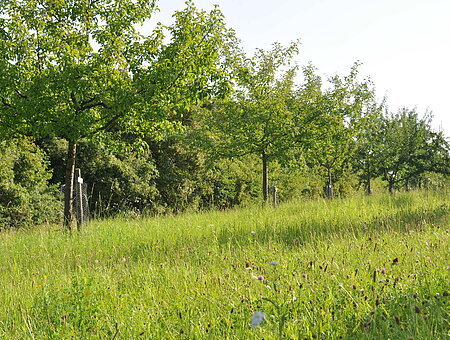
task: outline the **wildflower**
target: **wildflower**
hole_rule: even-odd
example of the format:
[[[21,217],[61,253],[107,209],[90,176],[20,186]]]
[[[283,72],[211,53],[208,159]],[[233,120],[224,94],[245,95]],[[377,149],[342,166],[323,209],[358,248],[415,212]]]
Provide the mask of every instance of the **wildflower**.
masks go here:
[[[254,313],[251,318],[251,326],[254,327],[258,327],[264,320],[266,316],[265,314],[260,311],[258,311]]]
[[[258,280],[263,281],[265,280],[265,277],[263,275],[259,275],[257,278]]]
[[[343,287],[343,283],[339,283],[338,285],[339,287]]]
[[[276,266],[280,263],[277,263],[279,262],[273,261],[269,263],[272,264],[270,265]]]
[[[384,281],[386,280],[380,280],[377,282],[382,283],[386,282]]]
[[[306,274],[302,274],[302,275],[303,278],[307,278],[309,276]]]

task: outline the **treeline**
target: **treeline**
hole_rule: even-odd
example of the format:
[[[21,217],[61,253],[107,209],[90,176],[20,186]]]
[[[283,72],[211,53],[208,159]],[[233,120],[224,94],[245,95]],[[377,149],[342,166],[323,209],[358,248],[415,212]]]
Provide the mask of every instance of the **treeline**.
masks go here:
[[[11,0],[0,3],[0,228],[37,224],[47,221],[63,221],[70,229],[73,222],[73,188],[75,167],[80,168],[87,186],[90,208],[94,216],[174,212],[190,209],[226,208],[270,199],[270,193],[276,185],[279,201],[299,197],[344,196],[360,191],[389,190],[442,187],[449,183],[450,159],[449,144],[443,134],[431,128],[432,115],[405,108],[392,114],[383,102],[378,102],[371,79],[359,79],[357,63],[345,76],[339,75],[323,80],[312,65],[299,69],[294,61],[299,52],[298,42],[285,47],[275,43],[270,51],[259,50],[249,59],[241,49],[233,31],[226,27],[223,16],[217,8],[209,13],[197,10],[192,2],[187,2],[185,9],[174,14],[176,22],[170,26],[159,25],[146,37],[134,28],[149,18],[155,7],[154,2],[125,0],[118,2],[103,1],[70,3],[46,1],[17,3]]]

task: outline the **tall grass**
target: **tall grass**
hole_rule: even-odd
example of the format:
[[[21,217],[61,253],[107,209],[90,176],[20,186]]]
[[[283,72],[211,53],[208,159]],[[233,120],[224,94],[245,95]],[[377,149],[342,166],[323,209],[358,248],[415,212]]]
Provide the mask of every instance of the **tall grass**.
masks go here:
[[[445,339],[449,333],[449,201],[445,195],[418,192],[399,195],[316,201],[295,201],[276,207],[257,207],[220,212],[216,211],[194,214],[148,218],[94,221],[80,233],[69,234],[52,227],[0,233],[0,335],[6,339],[33,338],[37,339],[94,338],[138,339],[205,338],[255,339],[288,338],[386,338]],[[265,314],[264,322],[255,328],[250,325],[251,317],[257,310]]]

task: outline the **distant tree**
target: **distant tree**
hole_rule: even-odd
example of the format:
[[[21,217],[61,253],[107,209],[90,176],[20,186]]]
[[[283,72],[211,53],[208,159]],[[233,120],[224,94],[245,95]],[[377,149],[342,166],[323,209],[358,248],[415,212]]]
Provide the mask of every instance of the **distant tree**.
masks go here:
[[[58,137],[68,141],[66,173],[65,213],[65,225],[71,230],[73,222],[73,185],[77,143],[82,139],[102,139],[115,132],[125,132],[133,137],[159,133],[170,127],[183,110],[211,95],[218,96],[230,90],[229,77],[222,62],[221,49],[233,36],[224,26],[222,14],[217,8],[210,13],[198,12],[190,1],[185,10],[175,13],[176,23],[170,27],[158,26],[150,36],[142,36],[135,28],[150,17],[155,8],[154,0],[82,0],[78,1],[28,0],[3,0],[0,4],[0,132],[4,137],[8,134],[32,136],[36,138]],[[171,41],[164,44],[164,34],[167,30]]]
[[[324,90],[318,87],[319,81],[315,80],[316,84],[313,97],[305,107],[305,112],[304,116],[308,123],[307,128],[310,132],[308,137],[304,140],[308,148],[307,152],[311,164],[317,164],[326,171],[326,193],[328,197],[333,197],[333,184],[337,179],[336,172],[349,166],[351,158],[355,151],[355,139],[361,124],[370,110],[368,105],[373,98],[374,93],[369,80],[357,81],[359,63],[355,63],[349,75],[344,77],[334,76],[329,80],[331,87]],[[310,75],[308,79],[315,79]]]
[[[354,170],[358,171],[360,182],[364,184],[365,190],[368,196],[372,194],[372,180],[380,175],[380,165],[378,156],[381,148],[379,135],[382,124],[382,113],[384,105],[384,101],[379,104],[374,100],[368,103],[366,113],[360,120],[355,139],[356,147],[355,153],[352,164],[353,164]]]
[[[293,146],[294,127],[292,118],[293,113],[290,107],[293,96],[294,77],[296,73],[296,67],[292,65],[292,59],[298,52],[298,44],[294,43],[286,48],[276,43],[270,51],[258,50],[255,54],[234,96],[234,100],[223,102],[213,108],[207,124],[212,127],[211,134],[211,148],[216,149],[222,156],[233,157],[251,154],[259,156],[262,164],[262,191],[264,203],[268,200],[269,182],[269,162],[274,159],[279,159]]]
[[[437,133],[432,130],[430,125],[432,117],[428,112],[421,119],[415,109],[411,110],[404,108],[395,114],[385,114],[379,134],[379,138],[380,148],[377,154],[378,161],[380,165],[382,178],[388,182],[389,193],[393,193],[395,187],[403,184],[407,190],[410,185],[419,182],[421,175],[428,171],[438,173],[449,174],[450,168],[449,145],[441,133]]]

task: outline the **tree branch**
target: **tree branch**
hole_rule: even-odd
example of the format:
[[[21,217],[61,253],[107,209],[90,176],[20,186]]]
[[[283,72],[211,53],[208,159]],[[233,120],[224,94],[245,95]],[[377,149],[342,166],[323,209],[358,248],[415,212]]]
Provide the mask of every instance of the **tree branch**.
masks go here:
[[[28,97],[19,90],[16,89],[15,91],[21,98],[29,100],[28,99]]]
[[[1,101],[3,105],[10,108],[14,108],[12,104],[11,104],[3,97],[1,97]]]
[[[73,103],[75,106],[76,107],[78,108],[79,106],[79,104],[74,92],[72,90],[70,94],[71,98],[71,99]]]
[[[122,111],[114,116],[102,126],[87,134],[82,136],[84,137],[87,135],[94,135],[99,132],[108,130],[119,118],[125,114]]]
[[[85,106],[80,107],[80,110],[87,110],[95,107],[100,106],[107,109],[110,108],[107,104],[102,101],[94,103],[83,105]]]

